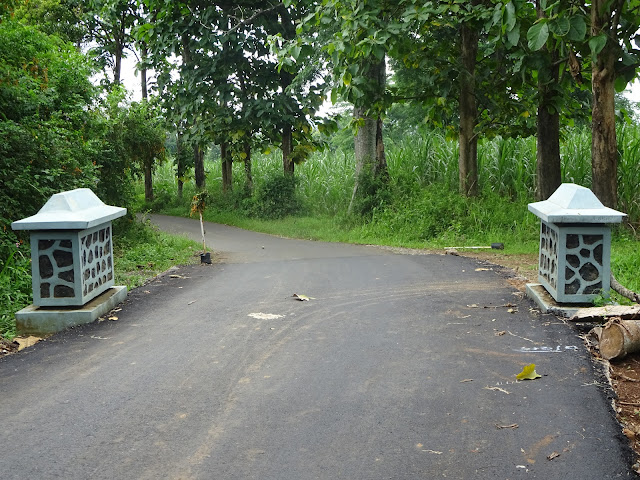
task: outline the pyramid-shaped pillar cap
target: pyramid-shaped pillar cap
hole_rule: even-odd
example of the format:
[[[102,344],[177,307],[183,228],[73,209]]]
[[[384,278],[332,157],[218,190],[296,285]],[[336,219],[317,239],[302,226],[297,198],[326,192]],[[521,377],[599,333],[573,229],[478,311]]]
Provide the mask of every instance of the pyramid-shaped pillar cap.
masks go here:
[[[528,209],[543,220],[550,223],[620,223],[626,214],[604,206],[598,199],[592,191],[585,187],[571,183],[564,183],[547,200],[528,204]]]
[[[13,222],[11,226],[13,230],[82,230],[102,224],[125,215],[127,211],[125,208],[106,205],[87,187],[55,194],[50,198],[37,214],[27,218]]]

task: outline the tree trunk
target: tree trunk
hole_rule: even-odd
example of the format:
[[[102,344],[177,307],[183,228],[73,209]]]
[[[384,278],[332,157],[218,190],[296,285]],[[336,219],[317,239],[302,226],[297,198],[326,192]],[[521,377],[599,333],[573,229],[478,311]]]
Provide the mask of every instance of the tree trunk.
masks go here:
[[[290,123],[282,125],[282,142],[283,170],[285,175],[294,175],[295,165],[291,157],[293,149],[293,131],[292,124]],[[290,17],[288,9],[283,5],[276,10],[281,29],[281,34],[285,40],[291,40],[295,38],[296,32],[295,22]],[[287,89],[293,81],[294,75],[283,69],[280,72],[280,86],[282,90],[283,104],[290,108],[292,103],[291,98],[288,98]]]
[[[244,146],[244,150],[245,156],[244,160],[245,180],[245,187],[248,192],[252,192],[253,188],[252,168],[251,161],[251,145],[247,142]]]
[[[148,99],[147,76],[147,69],[143,66],[140,71],[141,75],[141,99]],[[147,51],[147,44],[143,42],[140,44],[141,58],[143,65],[144,65],[147,59],[148,52]]]
[[[558,50],[554,48],[550,51],[546,48],[549,61],[548,76],[539,72],[538,79],[538,90],[539,96],[537,118],[537,151],[535,199],[539,201],[548,199],[561,184],[560,135],[560,116],[558,111],[552,107],[552,101],[556,93],[555,88],[559,80],[559,68],[557,64],[559,57]],[[544,17],[544,12],[537,0],[538,18]]]
[[[592,65],[592,91],[593,95],[592,114],[592,191],[606,207],[617,208],[617,165],[618,159],[617,142],[615,126],[615,107],[614,103],[615,85],[615,64],[617,57],[617,39],[608,38],[607,43]],[[607,28],[612,7],[607,7],[604,0],[593,0],[591,8],[591,35],[597,35]],[[615,25],[609,32],[615,31]]]
[[[231,152],[227,143],[223,142],[220,146],[221,152],[221,159],[223,191],[225,193],[232,191],[232,163]]]
[[[121,84],[121,68],[123,52],[123,47],[118,41],[115,46],[115,55],[114,53],[115,58],[114,67],[114,84],[117,85]]]
[[[154,200],[152,172],[152,161],[144,161],[144,176],[145,198],[145,202],[151,203]]]
[[[204,152],[203,148],[199,145],[194,145],[194,162],[195,178],[196,190],[200,191],[205,189],[205,181],[204,158]]]
[[[292,150],[292,130],[290,125],[284,125],[282,132],[282,146],[283,166],[283,170],[285,174],[293,175],[294,173],[295,165],[291,158]]]
[[[358,195],[365,194],[360,192],[360,179],[363,174],[371,174],[373,178],[387,177],[387,165],[383,139],[382,120],[380,115],[367,114],[367,108],[363,106],[355,106],[353,112],[354,119],[361,123],[354,137],[355,169],[355,178],[351,201],[347,212],[352,213],[354,202]],[[376,85],[375,95],[381,97],[384,93],[386,82],[386,63],[384,58],[372,64],[367,72],[368,79]],[[379,99],[371,99],[370,104]]]
[[[459,139],[459,189],[461,194],[467,196],[476,196],[478,191],[477,142],[477,137],[474,133],[477,115],[477,107],[475,95],[475,70],[478,47],[478,31],[470,24],[463,24],[461,28],[461,57],[462,69],[460,73],[460,91],[459,112],[460,116]]]
[[[379,115],[376,122],[376,160],[374,170],[374,177],[378,178],[381,177],[388,177],[388,171],[383,139],[383,123],[382,119]]]
[[[176,148],[176,166],[177,188],[177,195],[180,200],[183,196],[183,187],[184,183],[183,180],[185,167],[184,162],[183,153],[182,151],[184,147],[182,137],[182,133],[178,131],[177,135]]]

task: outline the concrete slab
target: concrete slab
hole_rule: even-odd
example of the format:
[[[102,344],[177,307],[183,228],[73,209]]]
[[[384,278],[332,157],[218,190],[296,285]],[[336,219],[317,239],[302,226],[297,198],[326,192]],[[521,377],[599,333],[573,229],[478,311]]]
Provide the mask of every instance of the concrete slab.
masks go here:
[[[20,334],[45,335],[58,332],[77,325],[91,323],[120,303],[124,301],[127,295],[127,286],[114,286],[82,307],[40,307],[33,304],[15,313],[17,329]]]
[[[542,284],[535,283],[526,284],[526,295],[530,298],[537,304],[543,313],[549,313],[560,316],[569,318],[575,315],[580,309],[592,306],[591,304],[574,304],[558,303],[549,293]]]

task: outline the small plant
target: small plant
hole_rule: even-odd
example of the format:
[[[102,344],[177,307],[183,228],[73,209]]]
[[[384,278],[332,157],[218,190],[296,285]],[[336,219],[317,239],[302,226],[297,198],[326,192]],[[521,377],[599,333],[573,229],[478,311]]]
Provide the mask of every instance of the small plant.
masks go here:
[[[207,249],[206,250],[205,234],[203,218],[203,214],[206,207],[206,203],[208,199],[208,192],[202,191],[193,196],[191,204],[191,210],[190,214],[193,215],[197,212],[199,214],[201,230],[203,248],[203,252],[206,253]]]

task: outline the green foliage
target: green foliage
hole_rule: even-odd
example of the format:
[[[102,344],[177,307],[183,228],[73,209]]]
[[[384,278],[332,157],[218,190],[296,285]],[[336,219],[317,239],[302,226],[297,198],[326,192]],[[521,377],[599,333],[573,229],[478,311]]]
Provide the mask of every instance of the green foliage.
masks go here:
[[[99,154],[93,136],[95,116],[90,107],[95,91],[89,80],[91,69],[85,59],[71,46],[26,26],[7,20],[0,23],[0,139],[0,185],[0,206],[5,218],[15,220],[35,213],[54,192],[80,187],[91,187],[96,181],[97,173],[94,163]]]
[[[0,337],[11,338],[16,335],[14,313],[30,304],[32,293],[30,255],[29,246],[21,243],[11,234],[0,235]]]
[[[357,182],[358,187],[355,194],[351,212],[364,218],[370,218],[376,211],[381,209],[390,202],[392,198],[392,194],[390,190],[387,175],[376,175],[369,170],[362,170],[358,177]]]
[[[41,31],[49,35],[55,35],[66,41],[79,45],[85,38],[87,34],[85,27],[82,23],[82,0],[21,0],[15,12],[15,17],[23,23],[37,27]]]
[[[180,236],[170,235],[160,232],[147,222],[141,222],[125,218],[119,220],[114,226],[114,258],[115,278],[116,284],[123,284],[130,288],[134,288],[143,284],[151,278],[174,265],[194,263],[199,246],[196,242]]]
[[[262,218],[280,218],[301,212],[301,203],[296,191],[297,179],[292,175],[278,173],[267,177],[263,183],[258,186],[255,204],[255,214]]]

